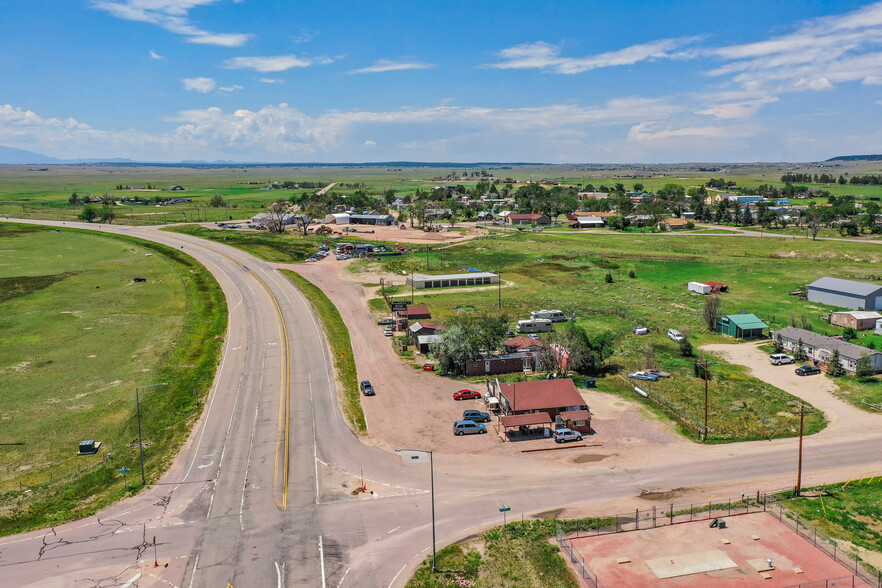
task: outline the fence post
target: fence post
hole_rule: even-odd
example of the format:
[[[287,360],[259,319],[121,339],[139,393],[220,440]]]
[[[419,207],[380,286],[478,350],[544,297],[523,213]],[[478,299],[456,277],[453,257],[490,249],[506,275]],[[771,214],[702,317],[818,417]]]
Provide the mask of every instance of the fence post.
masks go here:
[[[616,532],[618,533],[620,530],[619,515],[616,515]]]
[[[656,507],[654,504],[652,508],[653,523],[653,527],[654,529],[657,525],[656,520]]]
[[[728,501],[728,516],[731,516],[731,498],[729,498]]]
[[[690,510],[689,508],[690,516],[690,522],[692,522],[693,518],[693,504],[690,504]]]
[[[796,523],[795,527],[797,535],[800,535],[799,528],[799,516],[797,513],[796,518]]]
[[[838,562],[837,555],[837,544],[835,540],[833,540],[834,551],[833,558],[834,556],[834,561]]]
[[[817,544],[817,530],[815,527],[813,535],[813,544],[816,548]]]
[[[639,509],[635,509],[635,530],[639,530]]]
[[[675,524],[674,523],[674,506],[671,502],[669,514],[670,518],[671,525]]]

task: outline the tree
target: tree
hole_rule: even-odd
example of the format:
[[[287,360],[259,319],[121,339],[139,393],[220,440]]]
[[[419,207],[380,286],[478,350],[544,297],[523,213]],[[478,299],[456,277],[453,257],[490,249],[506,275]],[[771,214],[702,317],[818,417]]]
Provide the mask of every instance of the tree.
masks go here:
[[[79,220],[80,220],[92,223],[98,216],[98,212],[95,207],[90,205],[85,205],[83,209],[78,216]]]
[[[474,332],[462,322],[455,322],[440,333],[442,337],[440,341],[430,344],[430,350],[435,356],[439,368],[442,373],[453,375],[464,375],[466,370],[466,361],[479,359],[479,350],[475,342]]]
[[[857,334],[856,330],[852,327],[846,327],[843,331],[842,337],[848,340],[852,340],[857,339]]]
[[[868,379],[874,375],[874,367],[868,355],[869,354],[863,354],[861,358],[857,361],[856,368],[856,376],[862,380]]]
[[[569,349],[570,353],[569,368],[585,375],[598,375],[604,370],[606,360],[614,354],[614,337],[611,331],[602,332],[590,338],[582,327],[571,323],[565,329],[571,329],[573,336],[573,341]]]
[[[702,314],[702,317],[706,325],[710,331],[716,330],[717,322],[718,319],[721,315],[721,299],[719,295],[714,294],[706,297],[704,303]]]
[[[104,205],[100,212],[100,216],[99,220],[104,223],[111,224],[116,218],[116,213],[109,205]]]
[[[807,361],[808,357],[805,351],[802,339],[800,337],[798,340],[797,346],[794,352],[794,357],[795,361],[803,362]]]
[[[289,203],[284,199],[271,203],[267,210],[270,219],[266,226],[271,232],[284,233],[285,229],[285,221],[288,213]]]
[[[82,202],[82,201],[79,196],[76,192],[73,192],[70,197],[68,201],[70,205],[75,206],[76,206]]]
[[[307,205],[305,209],[301,211],[300,220],[300,224],[302,228],[304,237],[308,232],[308,228],[312,221],[318,219],[323,219],[329,214],[330,208],[325,202],[313,200],[312,202]]]
[[[608,271],[605,277],[605,282],[609,284],[613,283],[614,280],[612,275],[611,272],[612,271]]]
[[[838,349],[834,349],[829,360],[828,365],[827,374],[833,377],[839,377],[845,374],[845,369],[842,367],[841,362],[840,354]]]
[[[213,208],[221,208],[226,206],[226,202],[222,195],[218,194],[214,194],[210,200],[210,206]]]
[[[686,357],[693,357],[693,348],[691,343],[689,340],[689,335],[690,333],[688,329],[681,330],[682,338],[679,342],[679,349],[681,356]]]
[[[782,353],[784,349],[783,345],[783,341],[781,335],[777,332],[773,338],[773,353]]]
[[[816,209],[810,208],[806,217],[806,224],[809,230],[813,240],[816,240],[817,236],[822,225],[821,216],[820,212]]]

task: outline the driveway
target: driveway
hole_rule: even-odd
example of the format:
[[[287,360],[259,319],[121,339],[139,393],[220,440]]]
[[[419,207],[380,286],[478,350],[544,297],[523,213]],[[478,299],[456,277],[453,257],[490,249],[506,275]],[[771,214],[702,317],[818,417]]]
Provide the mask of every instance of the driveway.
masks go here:
[[[808,376],[799,376],[795,374],[795,364],[775,366],[769,362],[767,353],[758,347],[758,343],[742,343],[740,344],[718,344],[704,345],[701,349],[721,355],[729,362],[748,367],[752,375],[765,382],[781,389],[809,403],[824,413],[829,425],[814,437],[821,439],[831,437],[839,439],[862,436],[878,430],[882,420],[882,415],[875,415],[861,410],[841,399],[837,396],[838,388],[835,381],[823,374]]]

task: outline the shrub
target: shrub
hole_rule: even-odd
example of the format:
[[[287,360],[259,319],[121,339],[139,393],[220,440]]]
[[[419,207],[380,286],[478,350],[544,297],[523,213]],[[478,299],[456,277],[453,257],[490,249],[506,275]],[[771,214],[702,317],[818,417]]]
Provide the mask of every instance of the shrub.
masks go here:
[[[610,284],[614,282],[613,276],[612,276],[611,272],[608,271],[605,277],[605,282],[608,284]]]
[[[628,277],[633,279],[636,278],[636,272],[634,269],[630,269],[628,273]]]

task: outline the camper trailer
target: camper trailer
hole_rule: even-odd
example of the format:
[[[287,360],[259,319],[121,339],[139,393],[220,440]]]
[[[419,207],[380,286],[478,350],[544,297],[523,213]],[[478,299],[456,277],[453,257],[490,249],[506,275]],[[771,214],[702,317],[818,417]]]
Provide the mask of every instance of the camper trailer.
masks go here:
[[[518,333],[528,333],[549,332],[553,330],[552,320],[546,319],[530,319],[528,320],[519,320],[516,329]]]
[[[712,291],[712,287],[706,284],[698,282],[690,282],[687,284],[687,288],[689,291],[701,294],[710,294]]]
[[[553,322],[566,322],[568,319],[566,315],[560,310],[540,310],[540,311],[531,311],[531,319],[535,320],[538,319],[547,319]]]

